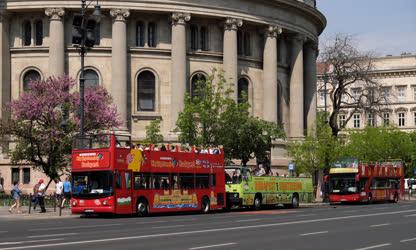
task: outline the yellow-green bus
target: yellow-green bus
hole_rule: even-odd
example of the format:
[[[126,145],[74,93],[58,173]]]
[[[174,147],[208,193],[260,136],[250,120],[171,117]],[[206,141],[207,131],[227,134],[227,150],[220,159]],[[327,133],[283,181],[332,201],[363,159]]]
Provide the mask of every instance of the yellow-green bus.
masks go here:
[[[228,166],[225,168],[226,172],[226,200],[227,208],[238,207],[248,207],[256,209],[256,210],[261,209],[262,205],[274,205],[283,204],[295,208],[299,207],[299,203],[304,202],[311,202],[313,195],[312,178],[291,178],[275,176],[253,176],[248,167],[234,166]]]

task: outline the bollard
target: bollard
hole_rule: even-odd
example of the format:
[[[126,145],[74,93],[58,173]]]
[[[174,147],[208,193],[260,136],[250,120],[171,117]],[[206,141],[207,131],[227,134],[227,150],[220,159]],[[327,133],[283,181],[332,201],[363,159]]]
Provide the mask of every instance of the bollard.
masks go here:
[[[30,192],[29,197],[29,206],[28,213],[30,214],[31,213],[32,201],[32,195]]]
[[[56,195],[54,195],[53,200],[54,212],[56,212],[56,199],[57,199]]]
[[[59,201],[59,216],[63,215],[62,214],[62,196],[60,196]]]

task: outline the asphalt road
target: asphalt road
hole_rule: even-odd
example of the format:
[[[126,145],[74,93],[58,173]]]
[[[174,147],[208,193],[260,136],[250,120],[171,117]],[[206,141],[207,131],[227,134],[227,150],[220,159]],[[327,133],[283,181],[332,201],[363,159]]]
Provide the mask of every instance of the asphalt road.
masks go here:
[[[15,220],[0,218],[0,249],[86,249],[91,250],[120,249],[186,249],[190,250],[205,249],[274,249],[362,249],[416,249],[416,203],[414,202],[389,203],[368,205],[345,205],[341,206],[293,209],[285,209],[281,208],[257,211],[236,211],[229,213],[214,213],[206,215],[196,214],[174,215],[158,215],[145,218],[130,217],[114,218],[80,218],[76,217],[55,219],[21,219]]]

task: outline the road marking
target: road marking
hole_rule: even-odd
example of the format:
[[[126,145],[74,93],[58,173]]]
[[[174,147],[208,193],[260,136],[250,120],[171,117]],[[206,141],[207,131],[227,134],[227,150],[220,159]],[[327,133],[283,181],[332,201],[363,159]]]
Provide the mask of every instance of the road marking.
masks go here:
[[[173,225],[171,226],[164,226],[156,227],[152,227],[152,229],[165,229],[172,228],[183,227],[186,225]]]
[[[65,233],[61,234],[55,234],[43,235],[39,235],[27,236],[27,238],[38,238],[49,237],[62,236],[66,236],[77,235],[80,233]]]
[[[7,233],[9,231],[0,231],[0,233]]]
[[[246,219],[244,220],[237,220],[234,222],[245,222],[258,221],[262,219]]]
[[[281,226],[294,225],[312,223],[328,221],[332,221],[347,220],[358,218],[372,217],[386,215],[390,215],[408,213],[416,212],[416,209],[412,209],[410,210],[405,210],[399,211],[378,213],[366,214],[354,215],[338,217],[322,218],[318,219],[300,220],[285,222],[266,224],[243,226],[223,228],[206,229],[206,230],[189,231],[175,232],[159,234],[141,235],[110,238],[90,240],[78,241],[66,242],[50,244],[33,245],[29,246],[20,247],[0,248],[0,250],[25,249],[64,246],[84,244],[95,243],[118,241],[132,240],[163,237],[184,235],[201,234],[209,233],[214,232],[221,232],[243,230],[251,229],[256,228],[265,228]]]
[[[400,240],[401,244],[402,243],[410,241],[415,241],[416,239],[416,238],[412,238],[408,239]]]
[[[230,243],[218,244],[214,245],[210,245],[197,247],[189,248],[189,250],[195,250],[200,249],[211,248],[225,246],[235,245],[238,243],[232,242]]]
[[[386,223],[382,224],[371,225],[368,227],[374,227],[372,228],[377,227],[381,227],[391,225],[390,223]]]
[[[318,232],[313,232],[309,233],[301,234],[298,236],[303,236],[314,235],[328,233],[328,231],[320,231]]]
[[[64,240],[64,238],[59,238],[55,239],[50,239],[38,240],[24,241],[8,242],[1,242],[0,245],[13,245],[29,243],[43,242],[47,242],[54,241]],[[21,247],[24,248],[26,247]]]
[[[101,224],[103,225],[99,225],[83,226],[65,227],[52,227],[46,228],[30,229],[27,231],[49,231],[53,230],[68,229],[78,229],[89,228],[104,227],[115,226],[119,226],[123,224]]]
[[[410,215],[406,215],[403,217],[415,217],[416,215],[416,214],[412,214]]]
[[[159,221],[153,221],[143,222],[139,222],[135,223],[140,225],[141,224],[146,224],[161,223],[166,223],[169,221],[165,221],[161,220]]]
[[[382,244],[370,246],[362,248],[355,249],[358,250],[365,250],[377,248],[388,246],[392,245],[390,244],[392,243],[384,243],[386,244]]]

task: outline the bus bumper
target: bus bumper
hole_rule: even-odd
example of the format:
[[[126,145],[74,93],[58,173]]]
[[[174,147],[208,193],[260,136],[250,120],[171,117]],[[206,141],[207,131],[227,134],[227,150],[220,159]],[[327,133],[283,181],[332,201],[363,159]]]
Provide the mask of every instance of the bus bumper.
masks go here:
[[[361,197],[360,194],[354,194],[340,195],[336,195],[330,194],[329,197],[330,202],[333,203],[351,202],[361,202],[366,200],[365,197]]]
[[[71,206],[71,210],[73,214],[85,214],[92,213],[90,214],[97,213],[114,213],[114,207],[110,206],[92,207],[73,206],[72,208]]]

